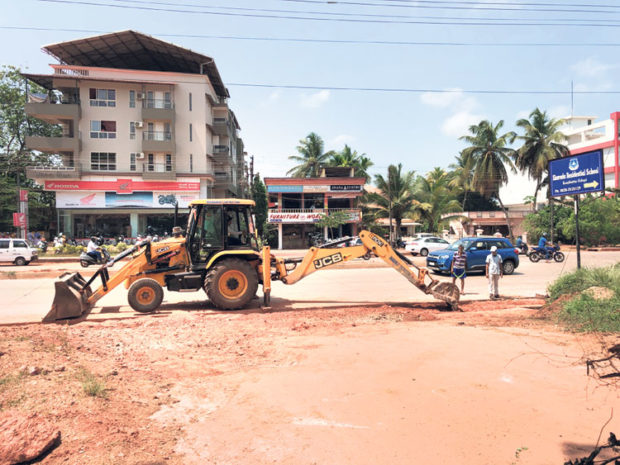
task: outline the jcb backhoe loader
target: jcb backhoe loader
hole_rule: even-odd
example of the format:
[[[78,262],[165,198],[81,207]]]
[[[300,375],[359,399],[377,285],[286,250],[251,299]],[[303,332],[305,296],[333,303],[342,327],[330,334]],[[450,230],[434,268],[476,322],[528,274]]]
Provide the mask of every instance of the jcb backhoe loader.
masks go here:
[[[259,249],[252,222],[253,201],[234,199],[194,200],[190,205],[186,236],[168,239],[160,242],[143,241],[118,255],[110,262],[100,267],[88,281],[78,273],[62,275],[55,283],[56,293],[51,309],[42,321],[47,322],[83,317],[88,314],[96,302],[123,282],[128,290],[129,305],[138,312],[154,312],[163,300],[163,286],[170,291],[196,291],[204,289],[210,301],[219,309],[230,310],[243,308],[256,294],[260,282],[263,286],[264,304],[270,305],[271,281],[278,280],[286,284],[293,284],[312,273],[339,263],[370,254],[380,257],[423,292],[444,301],[454,309],[458,307],[459,291],[455,285],[431,279],[426,268],[417,268],[405,257],[396,251],[382,238],[368,231],[362,231],[359,235],[362,245],[338,247],[343,241],[332,242],[319,247],[311,247],[302,259],[286,259],[275,257],[267,246]],[[102,282],[94,292],[91,286],[98,279]],[[118,262],[123,266],[115,272],[110,269]],[[130,260],[122,261],[130,255]]]

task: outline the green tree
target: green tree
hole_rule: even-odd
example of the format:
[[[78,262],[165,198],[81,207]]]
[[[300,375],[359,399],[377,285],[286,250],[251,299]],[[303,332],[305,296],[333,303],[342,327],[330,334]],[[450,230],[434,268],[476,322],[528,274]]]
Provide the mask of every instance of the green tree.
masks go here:
[[[472,182],[473,178],[474,158],[471,156],[466,156],[461,153],[456,158],[456,163],[451,164],[449,167],[451,169],[450,176],[449,185],[451,188],[456,190],[457,195],[462,194],[461,208],[464,210],[467,202],[468,195],[475,190]]]
[[[510,237],[513,238],[512,228],[507,210],[500,197],[500,188],[509,181],[507,168],[516,173],[516,170],[512,161],[515,151],[508,146],[513,143],[516,137],[514,132],[499,134],[504,124],[502,119],[495,125],[484,119],[479,124],[470,126],[468,135],[459,138],[469,144],[462,152],[462,155],[473,159],[473,172],[472,185],[480,194],[497,200],[506,218]]]
[[[343,167],[350,167],[354,168],[356,176],[365,178],[367,183],[371,179],[368,173],[368,169],[374,164],[365,154],[358,154],[357,151],[353,150],[349,146],[345,144],[343,150],[339,152],[333,153],[328,163],[330,166]]]
[[[53,193],[44,192],[40,186],[36,186],[33,181],[26,179],[25,168],[30,165],[57,163],[59,158],[45,154],[34,153],[26,148],[25,141],[27,135],[55,136],[60,134],[60,128],[24,114],[27,99],[25,81],[17,67],[3,66],[0,70],[0,231],[12,230],[12,213],[17,211],[17,195],[18,188],[29,190],[30,229],[49,229],[49,223],[55,220],[54,197]],[[30,82],[29,92],[45,93],[46,90]]]
[[[317,134],[312,132],[304,139],[300,140],[296,149],[300,155],[292,155],[287,158],[298,163],[286,173],[296,177],[319,177],[322,166],[326,164],[330,158],[335,153],[332,151],[324,152],[324,140]]]
[[[580,237],[580,241],[584,244],[588,246],[607,244],[615,245],[620,243],[620,200],[616,197],[609,198],[605,197],[600,197],[596,198],[589,196],[581,201],[579,213]],[[575,241],[576,225],[574,209],[566,206],[563,208],[568,210],[569,214],[559,219],[557,223],[559,232],[567,239],[571,241]]]
[[[346,212],[340,211],[334,211],[327,214],[322,214],[320,219],[314,225],[319,228],[328,228],[328,234],[330,238],[334,238],[333,229],[339,228],[340,226],[345,224],[348,222],[349,218]]]
[[[268,215],[268,202],[267,191],[265,185],[261,179],[260,175],[256,173],[253,180],[251,191],[252,198],[256,204],[254,209],[255,213],[257,233],[259,237],[263,238],[265,234]]]
[[[550,118],[545,111],[537,108],[530,113],[529,119],[519,119],[516,124],[525,131],[524,135],[517,137],[524,142],[515,155],[515,166],[523,173],[528,175],[536,184],[534,195],[533,209],[536,210],[536,198],[540,189],[548,183],[548,164],[550,160],[569,155],[569,149],[563,144],[565,137],[558,129],[564,124],[564,120]]]
[[[524,221],[524,228],[528,235],[528,240],[532,245],[537,243],[543,233],[549,233],[551,225],[550,205],[546,205],[537,211],[527,215]],[[565,206],[558,203],[554,206],[554,222],[556,225],[561,223],[566,219],[571,217],[571,207]],[[561,229],[557,227],[556,232],[556,240],[563,242],[568,242],[571,238],[564,235]]]
[[[392,218],[395,223],[397,234],[399,234],[403,218],[412,217],[419,213],[420,209],[424,207],[415,198],[415,171],[409,171],[403,172],[402,168],[402,164],[388,166],[387,178],[380,174],[375,176],[375,182],[378,192],[370,192],[365,195],[363,201],[366,205],[374,218],[389,218],[391,213]]]
[[[436,168],[424,177],[420,176],[417,178],[415,188],[415,195],[417,199],[421,204],[419,209],[421,217],[426,224],[427,230],[431,232],[439,232],[439,228],[442,218],[442,215],[461,211],[462,207],[456,198],[454,191],[450,189],[451,176],[440,168]],[[460,216],[457,213],[443,219],[444,220]]]

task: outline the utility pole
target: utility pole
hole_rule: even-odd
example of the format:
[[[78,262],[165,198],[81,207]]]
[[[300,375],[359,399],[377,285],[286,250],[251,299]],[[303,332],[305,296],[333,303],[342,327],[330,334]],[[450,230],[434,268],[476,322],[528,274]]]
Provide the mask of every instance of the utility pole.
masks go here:
[[[251,155],[250,158],[250,181],[252,186],[253,186],[254,174],[254,155]]]
[[[388,193],[389,215],[389,242],[392,247],[393,243],[393,239],[392,222],[392,209],[391,188],[391,172],[388,166]]]

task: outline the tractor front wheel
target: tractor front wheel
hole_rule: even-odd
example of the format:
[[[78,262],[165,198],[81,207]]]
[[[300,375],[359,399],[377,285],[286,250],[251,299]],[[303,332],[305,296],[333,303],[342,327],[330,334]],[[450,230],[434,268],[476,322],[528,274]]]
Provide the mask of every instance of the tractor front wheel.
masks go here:
[[[134,282],[129,289],[128,296],[128,300],[131,307],[136,311],[142,313],[149,313],[155,311],[160,305],[163,299],[163,289],[157,281],[147,278],[143,278]]]
[[[209,299],[217,308],[225,310],[231,310],[243,308],[255,295],[258,287],[258,276],[256,271],[247,261],[239,259],[225,259],[212,266],[207,273],[204,283],[204,289]]]

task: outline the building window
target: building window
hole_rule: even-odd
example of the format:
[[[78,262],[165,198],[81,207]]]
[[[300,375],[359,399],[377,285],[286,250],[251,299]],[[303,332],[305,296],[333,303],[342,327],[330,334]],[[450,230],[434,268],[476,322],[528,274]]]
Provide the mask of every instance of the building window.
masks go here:
[[[116,107],[116,93],[114,89],[104,89],[90,88],[89,91],[90,106],[107,107]]]
[[[98,152],[91,152],[91,170],[96,171],[116,171],[116,153]]]
[[[189,167],[190,173],[193,172],[193,154],[190,154],[189,157]]]
[[[136,171],[136,160],[137,154],[135,153],[130,153],[130,171]]]
[[[131,121],[133,122],[130,122],[130,139],[132,139],[132,140],[136,138],[136,129],[135,122]]]
[[[135,108],[136,106],[136,94],[135,90],[130,90],[129,93],[129,107],[131,108]]]
[[[189,96],[189,111],[192,111],[192,94],[190,91]]]
[[[148,155],[148,171],[154,171],[154,154],[150,153]]]
[[[116,139],[116,121],[90,121],[90,138],[99,139]]]
[[[165,171],[170,172],[172,171],[172,158],[171,154],[166,154],[165,157]]]
[[[191,122],[189,125],[189,141],[191,142],[193,139],[193,127]]]

